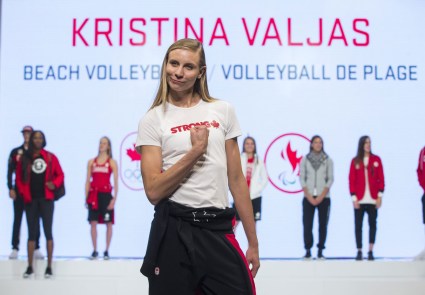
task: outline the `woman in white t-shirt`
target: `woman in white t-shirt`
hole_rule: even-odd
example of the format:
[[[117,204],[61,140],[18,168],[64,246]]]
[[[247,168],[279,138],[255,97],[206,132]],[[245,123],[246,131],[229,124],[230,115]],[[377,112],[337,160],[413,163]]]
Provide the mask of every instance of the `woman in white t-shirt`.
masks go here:
[[[161,79],[158,91],[152,106],[140,122],[136,147],[142,158],[141,169],[145,192],[149,200],[155,207],[155,214],[151,229],[147,250],[141,271],[149,280],[150,294],[194,294],[208,290],[208,294],[255,294],[255,286],[253,280],[259,268],[258,244],[248,188],[242,172],[239,150],[236,138],[242,134],[233,108],[229,103],[212,98],[209,94],[207,84],[205,54],[201,42],[191,39],[182,39],[171,45],[166,54],[162,66]],[[243,224],[248,241],[248,249],[245,258],[234,236],[233,229],[235,211],[229,207],[228,193],[230,189]],[[251,270],[247,267],[251,263]]]
[[[256,143],[254,137],[248,136],[243,140],[241,159],[242,171],[246,179],[250,194],[255,222],[261,220],[261,213],[262,193],[266,186],[268,182],[268,178],[266,170],[264,164],[258,156],[257,154]],[[240,218],[238,213],[236,213],[236,219],[237,221],[236,226],[239,224]]]

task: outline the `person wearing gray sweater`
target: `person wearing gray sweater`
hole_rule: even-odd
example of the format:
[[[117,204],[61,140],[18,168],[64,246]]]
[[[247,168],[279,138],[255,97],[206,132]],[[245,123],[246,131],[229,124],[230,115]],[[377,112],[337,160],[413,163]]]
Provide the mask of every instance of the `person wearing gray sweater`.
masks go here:
[[[316,209],[319,211],[319,235],[318,252],[317,259],[325,259],[323,252],[325,245],[327,234],[327,228],[331,204],[329,191],[334,179],[333,174],[333,161],[325,152],[323,146],[323,141],[320,136],[316,135],[312,137],[310,145],[310,152],[302,159],[300,167],[300,182],[304,192],[303,205],[304,244],[306,252],[304,259],[309,260],[312,258],[311,251],[313,244],[313,222]]]

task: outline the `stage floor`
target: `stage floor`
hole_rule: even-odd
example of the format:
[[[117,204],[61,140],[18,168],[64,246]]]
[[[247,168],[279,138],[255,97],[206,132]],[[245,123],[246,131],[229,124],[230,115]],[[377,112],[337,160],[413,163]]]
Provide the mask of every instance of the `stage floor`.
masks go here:
[[[425,261],[417,262],[407,260],[379,259],[373,262],[364,261],[360,262],[346,259],[329,259],[325,261],[311,261],[275,259],[271,260],[261,260],[261,268],[256,279],[257,295],[286,294],[343,295],[425,295]],[[56,258],[53,265],[54,277],[46,280],[43,275],[46,265],[46,260],[36,260],[35,265],[35,276],[30,279],[23,279],[22,275],[26,268],[26,263],[25,259],[15,260],[9,260],[5,257],[0,260],[0,295],[7,295],[24,294],[39,295],[89,295],[98,294],[105,295],[132,294],[143,295],[148,294],[148,286],[147,279],[139,273],[142,260],[136,259],[112,259],[108,261],[99,260],[91,261],[86,258]]]

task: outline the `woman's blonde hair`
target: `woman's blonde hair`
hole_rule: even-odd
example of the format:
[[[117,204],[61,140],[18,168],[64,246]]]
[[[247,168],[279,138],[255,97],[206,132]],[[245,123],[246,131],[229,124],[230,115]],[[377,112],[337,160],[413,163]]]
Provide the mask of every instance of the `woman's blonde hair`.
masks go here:
[[[166,65],[167,65],[170,52],[177,49],[182,49],[189,50],[193,52],[199,53],[199,68],[206,67],[206,61],[205,54],[202,43],[197,40],[193,39],[181,39],[172,44],[168,49],[165,56],[162,64],[160,84],[152,106],[149,108],[151,109],[162,104],[164,107],[169,93],[169,88],[166,77]],[[211,97],[208,90],[206,68],[205,71],[200,78],[196,80],[194,87],[194,91],[199,94],[202,100],[206,102],[211,102],[216,100],[215,98]]]

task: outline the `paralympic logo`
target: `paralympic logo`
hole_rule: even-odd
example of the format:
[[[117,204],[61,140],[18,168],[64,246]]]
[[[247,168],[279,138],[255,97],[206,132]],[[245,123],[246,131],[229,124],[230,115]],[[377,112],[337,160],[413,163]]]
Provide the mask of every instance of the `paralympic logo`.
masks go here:
[[[264,159],[269,178],[269,180],[275,188],[283,192],[292,194],[301,192],[302,189],[299,178],[300,170],[300,165],[303,155],[307,154],[309,150],[310,141],[306,136],[296,133],[287,133],[277,137],[277,138],[273,140],[267,149]]]
[[[141,175],[140,166],[141,156],[137,152],[135,148],[135,144],[137,136],[137,132],[132,132],[125,136],[121,144],[120,151],[120,176],[121,180],[125,186],[131,190],[139,191],[144,189]]]

